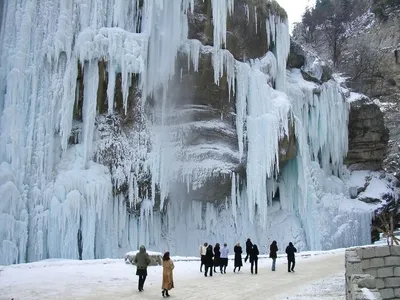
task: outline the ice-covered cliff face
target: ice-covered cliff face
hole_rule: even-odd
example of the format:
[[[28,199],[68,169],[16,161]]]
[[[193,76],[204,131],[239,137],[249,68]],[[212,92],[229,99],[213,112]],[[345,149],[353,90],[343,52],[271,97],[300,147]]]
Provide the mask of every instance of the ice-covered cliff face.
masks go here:
[[[304,80],[298,69],[286,70],[286,61],[290,47],[287,20],[278,12],[276,3],[238,0],[201,1],[187,0],[125,1],[111,0],[17,0],[4,2],[0,40],[0,212],[0,264],[7,264],[49,258],[84,258],[118,257],[123,251],[145,244],[152,249],[173,251],[178,254],[196,254],[198,244],[204,241],[234,243],[249,237],[263,246],[275,238],[281,244],[293,241],[301,249],[324,249],[370,242],[370,206],[350,200],[346,186],[338,176],[343,176],[342,161],[347,151],[348,106],[333,80],[318,85]],[[245,12],[243,26],[255,26],[252,34],[265,34],[265,55],[251,59],[235,56],[226,48],[228,21],[237,12]],[[205,17],[195,13],[196,5],[205,5],[213,26],[206,26],[205,33],[212,36],[212,43],[188,38],[189,27],[188,18]],[[292,157],[287,153],[294,142],[297,152]]]

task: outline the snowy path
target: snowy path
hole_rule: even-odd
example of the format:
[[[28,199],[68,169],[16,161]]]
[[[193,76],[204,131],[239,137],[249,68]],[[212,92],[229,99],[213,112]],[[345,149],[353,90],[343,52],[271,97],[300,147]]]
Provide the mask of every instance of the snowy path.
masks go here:
[[[251,275],[249,270],[250,266],[246,264],[240,273],[232,273],[232,260],[225,274],[216,274],[211,278],[205,278],[198,270],[199,262],[176,262],[175,283],[176,288],[171,291],[171,299],[265,299],[274,300],[289,299],[293,300],[330,299],[344,299],[344,252],[307,257],[298,257],[296,266],[297,272],[289,274],[286,270],[287,265],[284,258],[278,259],[276,272],[270,272],[270,259],[260,259],[259,275]],[[153,299],[161,298],[160,282],[161,278],[161,267],[149,267],[149,275],[143,294],[137,291],[137,277],[133,275],[135,268],[129,265],[125,265],[122,260],[105,260],[76,262],[78,261],[44,262],[6,267],[0,273],[0,300],[10,300],[35,299],[39,300],[56,299],[72,300]]]
[[[201,279],[188,281],[184,286],[170,292],[179,299],[195,300],[200,298],[205,299],[266,299],[270,300],[275,299],[287,299],[288,296],[293,296],[302,293],[305,285],[309,284],[324,277],[332,277],[343,271],[342,278],[344,281],[344,258],[343,254],[335,254],[308,261],[305,259],[299,261],[296,267],[298,271],[294,273],[288,273],[286,269],[286,264],[280,265],[276,272],[272,272],[268,269],[262,268],[257,276],[249,274],[249,266],[245,264],[244,272],[237,274],[231,273],[224,275],[218,274],[211,281],[209,277],[202,280],[207,280],[207,286],[200,286]],[[337,294],[329,299],[340,299]],[[153,295],[144,299],[152,299]],[[317,299],[322,299],[320,294]],[[306,299],[311,299],[311,295]],[[329,288],[329,284],[325,287]]]

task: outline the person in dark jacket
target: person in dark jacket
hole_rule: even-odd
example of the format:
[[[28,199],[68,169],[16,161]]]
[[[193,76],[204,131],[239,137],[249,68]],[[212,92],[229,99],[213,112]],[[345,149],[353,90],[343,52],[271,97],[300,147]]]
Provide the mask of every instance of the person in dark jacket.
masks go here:
[[[275,271],[276,269],[276,262],[278,249],[277,244],[277,243],[275,240],[271,243],[270,248],[270,252],[269,256],[272,260],[272,271]]]
[[[253,275],[253,267],[255,267],[255,274],[259,273],[258,272],[258,258],[259,252],[258,248],[256,244],[253,244],[253,246],[250,254],[251,272]]]
[[[250,255],[252,248],[253,245],[250,238],[248,238],[246,242],[246,256],[244,260],[246,263]]]
[[[218,272],[216,271],[216,267],[219,267],[220,265],[220,254],[221,256],[220,248],[220,244],[218,243],[217,242],[214,248],[214,272]]]
[[[146,250],[144,245],[141,245],[139,251],[136,255],[134,259],[137,268],[136,273],[137,276],[139,276],[138,286],[138,290],[141,292],[143,291],[143,287],[147,276],[147,267],[149,266],[150,262],[150,258]]]
[[[294,272],[295,262],[295,254],[297,251],[297,250],[293,245],[291,241],[287,247],[286,246],[286,251],[288,263],[288,272]]]
[[[213,249],[212,245],[208,245],[207,249],[206,250],[206,254],[204,259],[205,271],[205,277],[207,277],[208,270],[210,270],[209,275],[212,276],[213,274],[213,263],[214,265],[213,259],[214,255],[213,253]]]
[[[234,258],[234,271],[235,273],[237,267],[238,269],[239,272],[240,270],[243,265],[242,260],[242,246],[241,248],[240,243],[237,243],[234,248],[235,257]]]

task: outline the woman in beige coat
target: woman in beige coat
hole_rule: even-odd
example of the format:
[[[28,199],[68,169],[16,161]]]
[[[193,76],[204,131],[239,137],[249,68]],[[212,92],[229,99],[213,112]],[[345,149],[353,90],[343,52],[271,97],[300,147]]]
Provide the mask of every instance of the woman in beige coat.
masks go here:
[[[172,260],[170,258],[170,253],[166,252],[163,257],[163,268],[162,289],[162,296],[165,297],[169,297],[168,291],[174,288],[173,275],[174,264]]]

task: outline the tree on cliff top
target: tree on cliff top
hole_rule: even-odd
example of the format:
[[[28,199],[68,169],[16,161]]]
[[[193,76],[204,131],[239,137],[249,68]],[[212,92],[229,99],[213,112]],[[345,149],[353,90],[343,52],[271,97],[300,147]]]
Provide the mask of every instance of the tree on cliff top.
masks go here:
[[[315,7],[309,7],[303,15],[301,24],[296,26],[301,26],[294,30],[294,35],[300,34],[307,44],[308,43],[318,48],[326,44],[325,49],[329,54],[334,66],[337,66],[345,38],[346,28],[346,24],[351,18],[351,0],[317,0]]]

